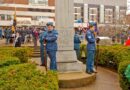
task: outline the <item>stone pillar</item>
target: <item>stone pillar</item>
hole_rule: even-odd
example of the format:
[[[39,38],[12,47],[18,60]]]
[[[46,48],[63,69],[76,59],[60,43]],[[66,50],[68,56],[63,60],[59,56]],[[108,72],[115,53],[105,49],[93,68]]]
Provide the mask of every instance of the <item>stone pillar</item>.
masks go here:
[[[56,29],[57,29],[59,33],[58,42],[58,48],[57,59],[58,67],[58,71],[62,72],[77,71],[82,71],[82,66],[83,64],[76,59],[76,54],[73,47],[74,46],[73,42],[74,32],[74,1],[72,0],[56,0],[56,25],[55,23]]]
[[[88,4],[84,4],[84,21],[85,23],[88,22]]]
[[[115,6],[115,16],[114,16],[116,20],[117,21],[119,21],[119,19],[120,7],[119,6]],[[118,23],[119,22],[117,22],[117,23]]]
[[[100,5],[100,23],[104,23],[105,19],[104,17],[105,15],[104,9],[105,11],[104,5]]]

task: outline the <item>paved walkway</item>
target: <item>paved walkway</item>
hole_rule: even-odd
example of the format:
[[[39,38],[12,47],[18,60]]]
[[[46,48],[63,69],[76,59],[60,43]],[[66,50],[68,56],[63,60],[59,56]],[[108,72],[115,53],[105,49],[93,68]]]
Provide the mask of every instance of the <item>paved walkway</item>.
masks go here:
[[[77,88],[66,89],[62,89],[62,88],[58,90],[121,90],[121,89],[119,85],[118,76],[118,74],[109,70],[99,67],[98,70],[97,76],[95,77],[97,77],[96,81],[92,84],[89,85],[85,87]],[[5,40],[0,40],[0,46],[5,46]],[[38,66],[38,69],[40,69],[44,71],[46,70]],[[31,44],[27,45],[24,46],[31,46],[34,44],[29,45]],[[37,58],[36,58],[32,60],[36,61],[35,60],[37,61]],[[37,63],[40,64],[40,62]],[[39,59],[38,61],[40,61]]]
[[[0,39],[0,46],[13,46],[15,44],[10,44],[6,45],[5,42],[7,40],[3,39]],[[33,42],[30,43],[22,44],[22,46],[34,46]],[[38,39],[37,44],[39,47],[40,45],[39,40]]]
[[[120,85],[119,87],[118,74],[113,72],[109,70],[107,70],[103,68],[99,67],[98,70],[97,76],[95,77],[97,77],[96,81],[92,84],[88,85],[89,86],[79,88],[65,89],[58,89],[61,90],[121,90]]]
[[[96,76],[96,81],[89,85],[85,87],[78,88],[74,88],[66,89],[61,88],[58,90],[121,90],[118,79],[118,74],[109,70],[99,67],[98,68],[98,72]],[[37,64],[40,64],[40,60],[39,59],[41,58],[32,58],[32,60],[37,62]],[[42,69],[43,71],[43,68]]]

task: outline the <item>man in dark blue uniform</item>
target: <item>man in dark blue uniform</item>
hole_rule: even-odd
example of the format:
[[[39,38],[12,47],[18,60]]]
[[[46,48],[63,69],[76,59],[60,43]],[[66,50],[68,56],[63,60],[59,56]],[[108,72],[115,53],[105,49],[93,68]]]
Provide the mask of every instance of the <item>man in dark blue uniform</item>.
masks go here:
[[[76,51],[77,59],[79,59],[80,53],[80,43],[81,43],[79,35],[80,32],[79,31],[75,31],[74,40],[74,50]]]
[[[46,35],[42,37],[42,41],[44,41],[45,39],[46,43],[46,47],[47,53],[49,57],[51,62],[50,63],[50,70],[57,70],[56,56],[57,48],[57,41],[56,43],[58,36],[58,32],[55,30],[52,22],[48,22],[50,23],[47,23],[47,28]]]
[[[4,30],[6,40],[6,44],[9,44],[10,42],[11,37],[12,33],[12,32],[10,28],[7,29],[7,27],[5,31]]]
[[[41,61],[41,66],[45,66],[44,59],[44,43],[43,39],[44,39],[46,35],[46,31],[44,31],[40,33],[39,39],[40,45],[40,49]]]
[[[96,42],[94,34],[95,26],[94,27],[95,23],[93,22],[89,23],[89,25],[90,29],[87,31],[86,35],[86,39],[88,43],[87,46],[87,58],[86,67],[86,71],[89,75],[90,74],[94,72],[93,68],[94,70],[94,60],[96,48],[96,43],[95,45]]]
[[[0,26],[0,39],[2,39],[2,28]]]

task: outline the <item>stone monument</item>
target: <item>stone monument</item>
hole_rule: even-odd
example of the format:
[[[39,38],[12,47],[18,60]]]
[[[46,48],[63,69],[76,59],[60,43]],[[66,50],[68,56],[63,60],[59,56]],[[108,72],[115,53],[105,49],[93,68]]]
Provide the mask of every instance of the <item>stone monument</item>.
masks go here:
[[[74,13],[73,15],[74,11],[74,0],[55,0],[56,12],[55,11],[56,15],[56,25],[55,23],[56,29],[57,29],[59,34],[58,39],[58,46],[57,59],[58,71],[61,72],[82,72],[83,70],[83,64],[79,61],[77,60],[75,51],[74,50],[74,45],[73,41],[74,35]]]

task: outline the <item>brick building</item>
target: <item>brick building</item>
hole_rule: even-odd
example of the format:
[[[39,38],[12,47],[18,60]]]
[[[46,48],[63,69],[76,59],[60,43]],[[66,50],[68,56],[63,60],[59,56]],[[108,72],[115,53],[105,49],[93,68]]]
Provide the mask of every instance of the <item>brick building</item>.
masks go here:
[[[54,6],[53,8],[54,3],[50,3],[50,1],[46,0],[0,0],[0,26],[7,26],[5,25],[10,26],[12,24],[11,21],[12,19],[13,21],[13,17],[15,10],[15,6],[16,8],[17,20],[19,25],[42,25],[46,22],[49,21],[54,21]],[[51,6],[48,6],[49,5]],[[28,21],[28,24],[27,23]]]
[[[99,23],[100,24],[113,24],[115,23],[122,24],[123,21],[124,23],[124,19],[126,16],[126,4],[127,0],[92,0],[74,0],[74,14],[75,18],[74,19],[76,23],[79,19],[80,20],[84,23],[88,22],[89,21],[95,21]],[[26,17],[31,16],[31,20],[35,22],[34,23],[42,21],[48,21],[50,18],[52,22],[53,21],[55,17],[55,0],[4,0],[0,0],[2,4],[0,4],[0,18],[3,22],[4,19],[6,21],[11,18],[14,12],[14,7],[18,8],[17,9],[17,17],[21,16],[22,17]],[[1,26],[1,21],[0,24]],[[15,1],[15,3],[13,2]]]

